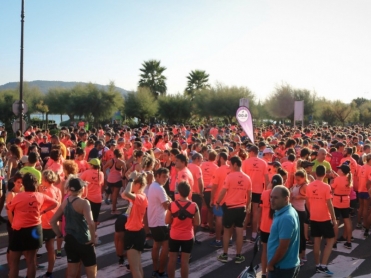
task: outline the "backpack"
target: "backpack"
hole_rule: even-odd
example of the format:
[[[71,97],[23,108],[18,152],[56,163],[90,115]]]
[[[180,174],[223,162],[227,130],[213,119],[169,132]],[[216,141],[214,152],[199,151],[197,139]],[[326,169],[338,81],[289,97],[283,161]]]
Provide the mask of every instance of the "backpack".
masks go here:
[[[171,215],[174,217],[176,217],[181,220],[185,220],[187,218],[191,218],[191,220],[194,216],[194,214],[190,213],[187,209],[192,203],[193,202],[189,202],[183,207],[181,206],[178,201],[173,202],[176,204],[179,209],[179,210]]]

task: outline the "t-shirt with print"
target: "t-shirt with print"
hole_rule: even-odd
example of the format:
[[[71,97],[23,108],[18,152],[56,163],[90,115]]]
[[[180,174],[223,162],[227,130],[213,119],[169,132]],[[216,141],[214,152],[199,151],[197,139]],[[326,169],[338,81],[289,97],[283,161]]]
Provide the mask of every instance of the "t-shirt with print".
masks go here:
[[[163,208],[163,203],[167,202],[168,200],[165,190],[160,184],[155,181],[149,187],[147,196],[148,202],[148,208],[147,212],[148,224],[149,227],[155,227],[166,226],[165,221],[166,211],[164,207]]]
[[[139,194],[135,194],[135,198],[134,200],[128,199],[130,203],[128,208],[126,212],[127,217],[127,221],[125,225],[125,229],[129,231],[140,231],[144,226],[143,219],[148,205],[148,201],[146,195],[143,193]]]
[[[331,216],[327,204],[327,200],[331,199],[331,190],[330,185],[319,180],[315,180],[307,186],[306,192],[306,196],[309,201],[310,207],[310,220],[320,222],[331,220]]]
[[[201,177],[201,179],[203,178],[202,173],[201,167],[193,163],[191,163],[187,165],[188,168],[192,174],[194,183],[194,185],[192,189],[193,193],[200,194],[199,184],[199,180]]]
[[[87,199],[92,202],[97,203],[101,203],[102,201],[101,188],[104,184],[104,174],[96,169],[89,169],[80,174],[80,178],[85,181],[88,182],[87,187]]]
[[[252,187],[251,180],[249,176],[242,172],[230,172],[227,176],[224,183],[223,188],[227,190],[224,200],[224,202],[228,208],[246,207],[249,196],[248,195],[249,191],[251,192]]]
[[[22,228],[26,228],[35,226],[41,224],[41,218],[40,216],[41,208],[44,204],[47,208],[53,204],[54,204],[54,200],[47,196],[42,193],[36,192],[21,192],[16,195],[7,205],[8,210],[14,214],[12,225],[13,230],[19,230]]]
[[[227,176],[231,171],[230,167],[227,165],[223,165],[216,169],[213,176],[212,184],[215,185],[217,185],[217,188],[214,195],[214,199],[212,201],[214,205],[218,199],[219,196],[224,184],[225,180]],[[224,200],[224,197],[221,201],[222,204]]]
[[[61,204],[62,196],[60,189],[54,186],[54,185],[50,185],[52,186],[46,187],[41,186],[40,188],[40,192],[44,194],[54,200],[58,202],[59,204],[57,207],[41,215],[42,224],[42,228],[45,229],[52,229],[50,222],[55,213],[58,209],[59,205]],[[41,208],[41,212],[48,207],[44,204]]]
[[[266,233],[270,233],[271,226],[273,221],[273,219],[269,217],[270,213],[271,206],[270,205],[270,194],[272,190],[270,189],[262,191],[260,206],[262,208],[261,213],[261,219],[260,226],[260,230]]]
[[[177,172],[176,182],[176,186],[181,182],[187,182],[190,186],[191,188],[190,193],[188,197],[191,201],[192,197],[192,190],[194,186],[194,182],[192,174],[188,168],[186,167],[181,170]],[[176,200],[180,198],[176,187],[175,191],[175,198]]]
[[[211,191],[212,187],[212,181],[213,175],[216,169],[219,168],[215,163],[216,162],[206,161],[201,164],[201,168],[202,172],[204,185],[205,191]]]
[[[360,168],[358,175],[358,192],[368,192],[367,187],[367,182],[370,181],[371,181],[371,166],[370,166],[366,164]]]
[[[23,166],[25,167],[21,168],[19,172],[24,175],[24,174],[29,173],[35,176],[38,182],[38,184],[41,184],[41,172],[36,169],[35,167],[29,166]]]
[[[339,176],[334,179],[334,181],[331,185],[334,191],[333,194],[333,206],[337,208],[349,208],[350,206],[350,198],[351,188],[349,184],[348,178],[345,176]]]
[[[331,166],[329,162],[325,160],[322,162],[317,161],[319,160],[314,160],[313,162],[314,164],[312,170],[315,174],[316,170],[316,168],[320,165],[324,166],[326,170],[326,173],[331,170]],[[328,179],[326,176],[323,181],[325,182],[323,183],[328,183]]]
[[[255,157],[252,157],[247,159],[242,162],[242,171],[250,177],[252,184],[252,192],[255,193],[261,194],[267,185],[265,185],[265,175],[268,175],[268,164],[263,160],[259,158]]]

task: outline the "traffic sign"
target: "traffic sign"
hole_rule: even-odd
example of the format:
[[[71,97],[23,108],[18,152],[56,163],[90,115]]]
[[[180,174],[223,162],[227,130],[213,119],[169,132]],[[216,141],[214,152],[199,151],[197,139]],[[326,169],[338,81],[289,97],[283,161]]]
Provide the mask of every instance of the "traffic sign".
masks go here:
[[[21,101],[17,100],[13,103],[12,108],[12,110],[15,115],[17,116],[19,115],[20,107],[19,109],[20,102]],[[28,109],[27,105],[23,99],[22,102],[22,112],[23,114],[27,113]]]
[[[12,126],[13,132],[16,133],[16,131],[20,129],[20,123],[19,119],[17,119],[13,122]],[[26,125],[27,125],[26,121],[22,119],[22,133],[24,133],[26,129]]]

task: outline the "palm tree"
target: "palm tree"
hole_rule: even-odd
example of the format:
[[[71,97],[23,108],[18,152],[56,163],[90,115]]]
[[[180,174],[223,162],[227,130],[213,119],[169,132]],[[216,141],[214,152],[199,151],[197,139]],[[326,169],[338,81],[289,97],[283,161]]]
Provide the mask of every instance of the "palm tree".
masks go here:
[[[210,87],[211,86],[207,83],[209,80],[209,74],[206,73],[206,71],[198,70],[193,70],[195,71],[191,71],[187,77],[188,81],[187,82],[187,86],[185,90],[186,95],[187,95],[192,99],[193,99],[197,91]]]
[[[139,81],[139,87],[148,87],[151,92],[156,99],[160,95],[165,95],[167,90],[166,82],[166,78],[163,74],[163,73],[166,69],[167,68],[160,65],[160,61],[154,60],[150,60],[149,61],[145,61],[142,65],[142,67],[144,67],[139,70],[143,73],[140,74],[141,79]]]

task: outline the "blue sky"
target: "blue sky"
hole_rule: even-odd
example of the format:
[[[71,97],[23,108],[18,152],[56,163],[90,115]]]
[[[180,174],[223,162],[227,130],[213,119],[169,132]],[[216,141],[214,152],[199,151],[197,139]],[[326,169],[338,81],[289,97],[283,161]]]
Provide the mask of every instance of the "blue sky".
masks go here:
[[[26,0],[25,37],[25,57],[24,80],[43,80],[81,81],[108,84],[112,79],[116,85],[129,90],[135,89],[139,78],[139,69],[143,60],[158,59],[166,68],[168,93],[174,94],[183,91],[186,85],[186,77],[191,70],[198,69],[206,70],[210,75],[210,84],[220,82],[226,85],[246,86],[252,90],[258,98],[264,99],[279,85],[286,83],[298,88],[306,88],[330,99],[340,99],[347,102],[356,97],[371,98],[371,1],[317,0],[306,1],[296,0],[192,0],[185,1],[164,0]],[[21,0],[0,0],[0,84],[19,80],[20,16]]]

